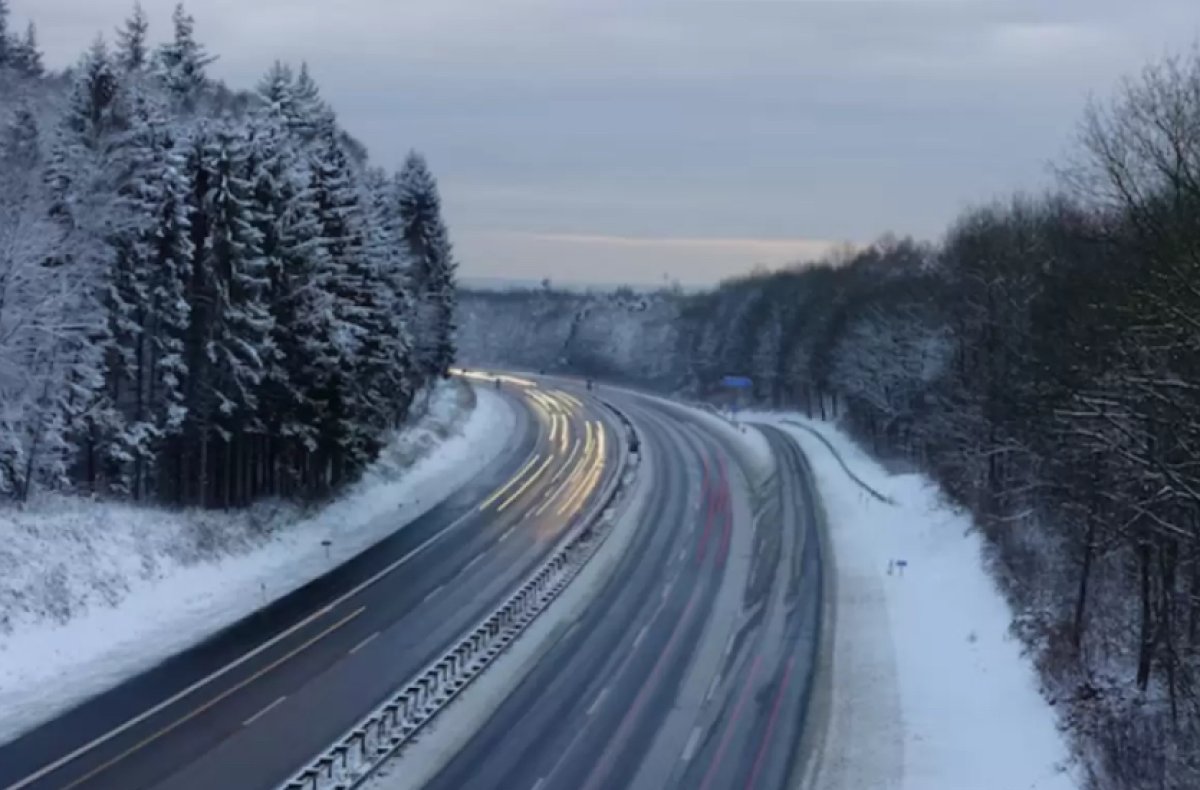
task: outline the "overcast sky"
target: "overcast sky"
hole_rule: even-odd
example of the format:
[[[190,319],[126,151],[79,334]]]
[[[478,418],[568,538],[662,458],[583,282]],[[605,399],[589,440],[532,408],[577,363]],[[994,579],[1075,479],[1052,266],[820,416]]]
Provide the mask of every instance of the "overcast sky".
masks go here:
[[[274,59],[306,60],[347,128],[369,146],[374,160],[393,168],[411,146],[425,152],[441,183],[446,214],[466,276],[570,280],[704,283],[763,264],[773,266],[819,254],[830,242],[867,242],[887,231],[936,238],[961,207],[1048,183],[1047,164],[1067,151],[1088,95],[1106,95],[1120,78],[1166,53],[1187,50],[1200,31],[1198,0],[452,0],[190,0],[200,37],[219,58],[212,72],[234,86],[249,87]],[[132,5],[126,0],[9,0],[16,25],[35,19],[50,66],[66,66],[100,30],[109,34]],[[143,0],[158,38],[168,33],[173,0]]]

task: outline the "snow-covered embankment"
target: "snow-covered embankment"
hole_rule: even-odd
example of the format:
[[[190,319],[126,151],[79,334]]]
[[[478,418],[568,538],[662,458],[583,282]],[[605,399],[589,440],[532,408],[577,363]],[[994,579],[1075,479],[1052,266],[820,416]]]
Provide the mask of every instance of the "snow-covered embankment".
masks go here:
[[[501,397],[484,389],[473,392],[453,381],[436,390],[426,415],[398,433],[361,481],[336,500],[313,514],[279,502],[242,512],[180,511],[59,497],[35,503],[23,510],[0,510],[0,742],[9,738],[187,647],[317,577],[409,523],[479,472],[506,445],[515,424],[515,415]]]
[[[808,787],[823,790],[893,789],[906,790],[1066,790],[1078,787],[1069,768],[1069,753],[1052,709],[1039,692],[1035,670],[1010,630],[1013,614],[984,565],[982,541],[968,517],[945,504],[936,486],[920,474],[890,474],[828,423],[762,416],[788,429],[808,456],[824,507],[833,557],[825,559],[832,578],[833,643],[829,661],[827,727]],[[892,501],[881,501],[864,489],[863,483]],[[828,445],[795,422],[822,433]]]

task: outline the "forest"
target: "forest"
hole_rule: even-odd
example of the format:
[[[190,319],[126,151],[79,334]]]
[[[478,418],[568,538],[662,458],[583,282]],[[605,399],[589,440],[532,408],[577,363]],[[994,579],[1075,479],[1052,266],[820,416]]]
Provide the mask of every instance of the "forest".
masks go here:
[[[455,354],[455,264],[435,180],[421,154],[413,152],[395,174],[369,164],[364,148],[343,129],[307,67],[275,63],[252,90],[234,90],[208,75],[214,58],[196,36],[194,19],[178,5],[161,44],[152,43],[150,19],[138,5],[107,43],[103,35],[63,73],[46,70],[32,22],[20,34],[4,0],[0,0],[0,422],[0,496],[20,503],[41,490],[226,509],[269,496],[320,499],[352,479],[374,458],[388,429],[402,424],[432,384],[445,376]]]
[[[1055,189],[967,210],[935,244],[891,236],[832,259],[736,279],[701,293],[576,293],[551,289],[462,294],[461,352],[468,362],[575,372],[708,400],[723,399],[720,377],[733,373],[753,378],[753,404],[837,420],[888,462],[928,473],[954,502],[971,511],[989,546],[988,560],[1018,615],[1013,631],[1032,651],[1049,698],[1072,734],[1092,788],[1195,788],[1200,781],[1200,52],[1154,64],[1087,110],[1079,125],[1075,154],[1057,170]],[[511,330],[527,341],[515,349],[486,341]]]

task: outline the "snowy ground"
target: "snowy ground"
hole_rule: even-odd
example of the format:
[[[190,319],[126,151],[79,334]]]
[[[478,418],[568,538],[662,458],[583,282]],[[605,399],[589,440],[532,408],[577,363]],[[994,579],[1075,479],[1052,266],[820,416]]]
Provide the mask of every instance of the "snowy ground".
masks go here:
[[[814,781],[804,785],[822,790],[892,789],[897,790],[1069,790],[1078,786],[1069,767],[1069,754],[1054,713],[1039,692],[1034,668],[1009,630],[1014,616],[983,566],[981,539],[967,516],[948,507],[933,484],[920,474],[891,475],[830,424],[789,417],[822,433],[856,477],[895,503],[881,502],[850,477],[827,445],[805,430],[783,423],[809,456],[825,510],[832,551],[834,633],[827,732]],[[780,423],[779,415],[757,415],[757,419]],[[903,574],[892,564],[899,559],[908,562]]]
[[[239,514],[165,510],[61,498],[37,503],[23,511],[0,510],[0,742],[5,740],[185,648],[320,575],[413,520],[480,471],[505,446],[516,418],[502,398],[482,388],[472,395],[459,383],[447,383],[434,393],[427,415],[398,435],[360,483],[319,512],[306,514],[278,504]]]

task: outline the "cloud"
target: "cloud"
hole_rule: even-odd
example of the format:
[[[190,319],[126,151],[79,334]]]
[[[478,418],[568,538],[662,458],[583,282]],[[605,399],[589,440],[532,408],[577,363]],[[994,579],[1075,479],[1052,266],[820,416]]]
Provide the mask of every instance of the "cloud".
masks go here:
[[[636,237],[616,235],[493,231],[479,234],[467,233],[458,237],[457,254],[462,263],[462,273],[468,277],[510,277],[536,279],[547,276],[560,281],[589,283],[612,282],[651,284],[676,280],[686,284],[708,284],[746,271],[753,266],[778,267],[819,258],[845,243],[814,239],[691,237]]]
[[[1153,57],[1189,46],[1200,27],[1200,6],[1193,0],[565,0],[258,0],[186,0],[201,38],[219,58],[213,72],[236,86],[250,86],[275,58],[307,61],[344,122],[384,166],[396,166],[411,146],[425,151],[443,187],[448,220],[471,266],[510,265],[562,277],[577,265],[581,279],[611,266],[656,278],[661,261],[702,280],[773,257],[777,248],[747,243],[694,245],[645,240],[718,238],[732,240],[874,238],[886,230],[934,237],[963,206],[1048,182],[1046,163],[1064,152],[1086,100]],[[133,0],[9,0],[17,26],[34,17],[52,65],[71,63],[98,31],[113,31]],[[144,0],[156,37],[167,35],[174,0]],[[587,236],[642,241],[585,243]]]

